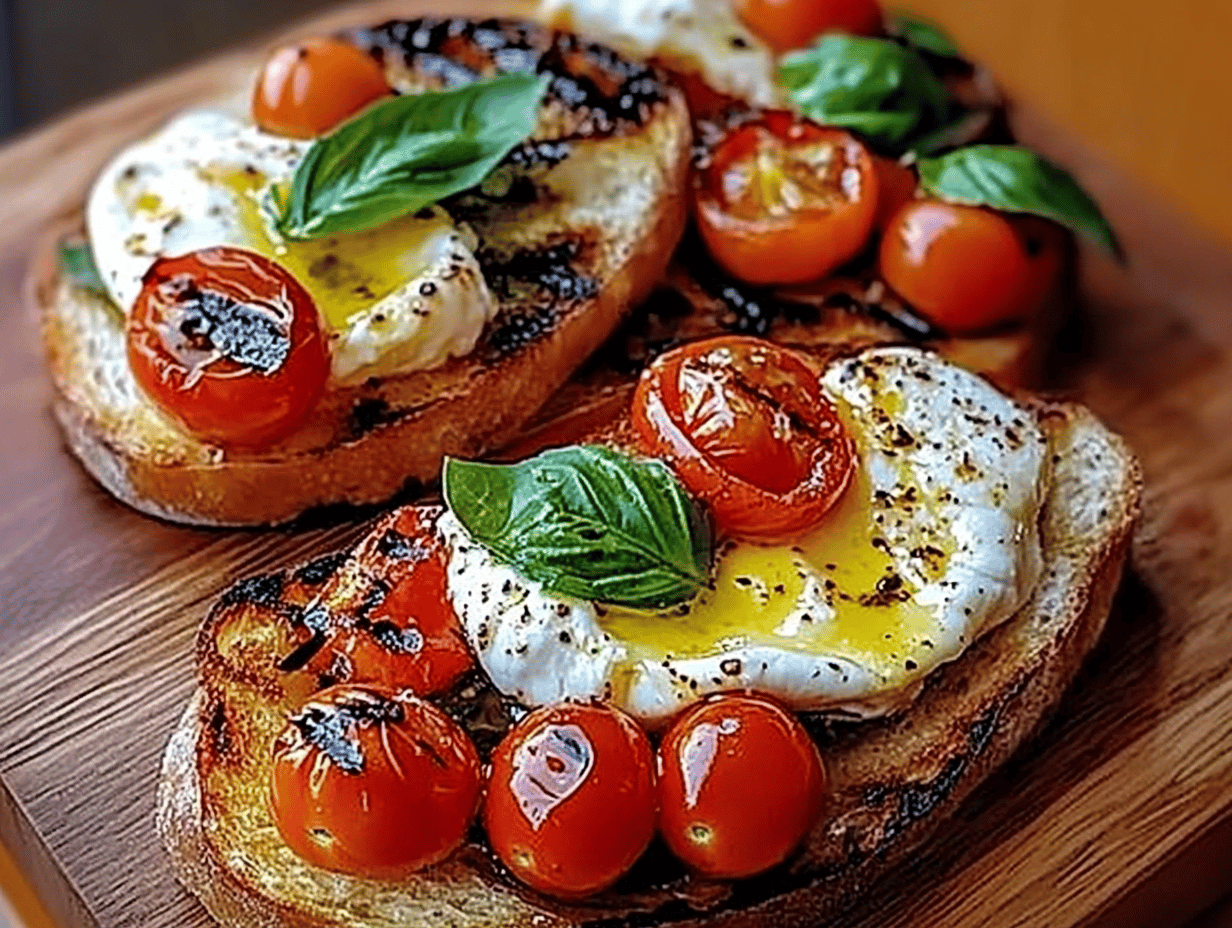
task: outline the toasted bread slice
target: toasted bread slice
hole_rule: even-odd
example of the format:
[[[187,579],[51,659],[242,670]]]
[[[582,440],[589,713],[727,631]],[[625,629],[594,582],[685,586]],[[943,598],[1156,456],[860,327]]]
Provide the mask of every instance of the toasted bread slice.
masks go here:
[[[59,275],[52,242],[35,272],[33,293],[41,311],[45,349],[55,390],[53,408],[71,449],[108,490],[140,510],[176,521],[214,525],[283,523],[316,506],[383,503],[408,485],[435,479],[444,454],[475,455],[506,442],[654,287],[684,227],[684,191],[691,134],[684,98],[655,71],[570,36],[520,22],[424,19],[353,31],[346,37],[382,60],[392,85],[403,90],[466,82],[504,67],[528,68],[552,75],[536,136],[510,157],[516,180],[500,198],[460,197],[448,204],[451,212],[473,225],[481,240],[479,263],[502,306],[471,354],[436,368],[330,389],[303,427],[276,446],[260,452],[228,452],[189,436],[157,409],[137,388],[127,363],[123,321],[112,306]]]
[[[1080,406],[1025,400],[1049,441],[1053,463],[1041,513],[1044,578],[1025,607],[927,679],[920,697],[900,715],[858,724],[820,722],[813,728],[831,776],[830,805],[798,854],[768,875],[736,883],[698,880],[655,847],[616,888],[580,903],[563,903],[539,895],[511,881],[476,838],[446,862],[398,883],[373,882],[318,870],[297,858],[278,837],[266,800],[272,744],[291,711],[320,681],[304,674],[282,672],[301,643],[306,610],[360,610],[396,560],[395,514],[384,519],[351,555],[334,555],[300,569],[247,580],[225,593],[201,629],[197,645],[198,687],[164,755],[157,822],[178,876],[224,926],[320,926],[660,924],[810,926],[853,901],[875,876],[911,852],[989,773],[1015,750],[1053,709],[1104,626],[1139,508],[1140,473],[1130,451]],[[480,749],[486,750],[509,722],[508,705],[482,682],[471,679],[439,703],[471,730]]]

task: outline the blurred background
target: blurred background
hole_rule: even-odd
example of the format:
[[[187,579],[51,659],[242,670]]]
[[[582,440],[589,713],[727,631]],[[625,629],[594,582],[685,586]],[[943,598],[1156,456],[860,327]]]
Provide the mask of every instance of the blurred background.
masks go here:
[[[972,56],[988,63],[1008,88],[1097,149],[1207,229],[1232,244],[1232,193],[1229,189],[1228,145],[1232,140],[1232,81],[1228,76],[1228,37],[1232,35],[1232,0],[1028,0],[896,0],[888,5],[929,17],[945,27]],[[225,46],[271,32],[292,18],[307,16],[335,0],[0,0],[0,137],[47,120],[67,108],[206,55]]]

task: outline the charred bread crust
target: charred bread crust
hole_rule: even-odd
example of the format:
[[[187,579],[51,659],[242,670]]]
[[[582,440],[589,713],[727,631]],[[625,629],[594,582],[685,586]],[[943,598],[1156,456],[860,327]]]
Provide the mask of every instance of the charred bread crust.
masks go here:
[[[417,924],[482,925],[812,925],[855,902],[871,882],[910,853],[1052,712],[1104,626],[1138,514],[1141,479],[1137,463],[1123,444],[1080,406],[1026,400],[1052,444],[1053,472],[1041,518],[1045,576],[1029,605],[929,677],[918,700],[900,715],[859,724],[808,719],[831,774],[831,804],[797,855],[768,875],[735,884],[692,879],[656,850],[613,890],[580,904],[562,904],[515,885],[483,849],[480,835],[447,863],[398,885],[379,884],[323,873],[296,861],[274,836],[263,794],[268,747],[298,694],[273,664],[295,641],[288,634],[296,610],[341,596],[362,598],[363,585],[382,569],[371,550],[388,523],[380,524],[351,558],[337,557],[333,579],[309,589],[302,571],[258,578],[224,596],[203,626],[198,642],[198,689],[166,751],[159,798],[159,827],[178,876],[223,924],[312,926]],[[312,680],[289,683],[312,688]]]
[[[398,21],[348,36],[382,60],[393,84],[406,90],[475,79],[498,70],[531,70],[549,75],[546,103],[534,137],[510,157],[511,184],[500,196],[466,195],[449,201],[450,211],[473,226],[482,240],[478,256],[501,306],[472,353],[436,368],[330,389],[303,427],[280,444],[259,453],[226,453],[188,437],[141,396],[126,365],[123,323],[111,307],[60,277],[55,256],[59,234],[49,238],[36,262],[26,293],[42,319],[43,341],[54,388],[53,411],[70,448],[107,490],[142,511],[176,521],[208,525],[248,525],[286,522],[317,506],[385,503],[409,486],[434,481],[444,454],[475,455],[506,442],[654,287],[683,231],[686,215],[684,193],[691,137],[684,97],[656,71],[574,37],[518,21],[452,19]]]

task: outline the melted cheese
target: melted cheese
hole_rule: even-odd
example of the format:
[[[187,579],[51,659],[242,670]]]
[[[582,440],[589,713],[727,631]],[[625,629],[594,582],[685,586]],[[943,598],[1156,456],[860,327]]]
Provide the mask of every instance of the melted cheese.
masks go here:
[[[656,60],[677,71],[699,73],[711,88],[762,107],[781,106],[781,94],[774,79],[773,58],[768,48],[736,18],[729,4],[720,0],[541,0],[539,17],[550,25],[599,41],[632,58]]]
[[[728,541],[716,552],[710,584],[691,601],[661,614],[561,600],[497,562],[448,515],[442,522],[451,541],[450,595],[481,661],[498,687],[534,704],[568,698],[603,697],[652,722],[708,692],[747,688],[772,693],[794,707],[864,716],[883,713],[910,700],[929,671],[956,657],[982,632],[1010,617],[1029,598],[1042,570],[1036,522],[1047,475],[1046,441],[1031,416],[976,376],[915,349],[874,349],[831,366],[822,382],[858,446],[858,471],[851,487],[813,532],[793,544],[766,546]]]
[[[391,222],[373,230],[300,242],[284,241],[274,230],[263,205],[272,184],[286,184],[310,143],[267,135],[226,115],[198,112],[183,115],[150,138],[122,152],[103,172],[91,193],[87,208],[88,234],[100,273],[117,303],[127,311],[140,291],[144,274],[157,258],[220,245],[244,246],[284,265],[310,292],[330,331],[334,379],[344,383],[439,365],[449,357],[468,354],[497,307],[474,257],[475,237],[438,208]]]

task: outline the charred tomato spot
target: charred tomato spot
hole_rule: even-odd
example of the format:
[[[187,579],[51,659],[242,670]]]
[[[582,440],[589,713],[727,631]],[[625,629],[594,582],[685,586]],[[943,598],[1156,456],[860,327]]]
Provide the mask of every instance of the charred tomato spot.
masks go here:
[[[283,592],[285,583],[285,575],[282,571],[244,579],[234,584],[225,591],[220,598],[220,606],[225,607],[240,605],[249,605],[271,607],[279,605]]]
[[[394,529],[390,528],[383,533],[377,544],[377,550],[382,556],[397,560],[407,560],[418,561],[424,559],[429,552],[422,539],[412,538]]]
[[[291,724],[305,742],[317,748],[345,773],[357,775],[364,771],[365,759],[357,734],[358,728],[389,724],[398,724],[405,719],[405,709],[397,701],[367,692],[356,692],[333,702],[311,702],[298,714],[290,719]]]
[[[326,582],[342,565],[346,561],[348,554],[344,550],[322,556],[297,568],[292,577],[293,581],[308,586],[318,586]]]

